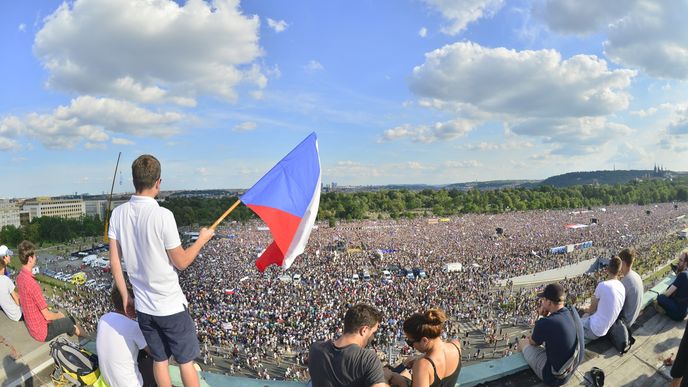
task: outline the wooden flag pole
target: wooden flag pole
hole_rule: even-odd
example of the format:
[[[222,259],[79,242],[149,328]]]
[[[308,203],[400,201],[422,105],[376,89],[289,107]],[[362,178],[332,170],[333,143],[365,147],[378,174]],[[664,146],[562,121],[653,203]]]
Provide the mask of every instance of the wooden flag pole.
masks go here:
[[[214,230],[241,202],[241,200],[237,198],[237,201],[219,217],[213,224],[210,228]]]

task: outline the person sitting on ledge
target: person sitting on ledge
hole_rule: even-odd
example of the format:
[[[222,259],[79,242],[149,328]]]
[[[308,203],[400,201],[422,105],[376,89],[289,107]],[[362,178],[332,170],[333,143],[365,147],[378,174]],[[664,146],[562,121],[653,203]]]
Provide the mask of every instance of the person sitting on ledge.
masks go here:
[[[591,304],[582,319],[586,343],[605,336],[611,327],[618,318],[625,301],[625,288],[618,278],[621,267],[621,260],[617,255],[611,258],[607,267],[607,280],[600,282],[597,286],[593,295]]]
[[[565,307],[565,292],[562,286],[556,282],[546,286],[542,292],[538,294],[541,303],[537,313],[543,317],[536,321],[531,337],[519,340],[519,349],[532,370],[545,384],[555,386],[564,385],[571,377],[583,358],[584,353],[583,340],[583,330],[579,315],[575,309]]]
[[[359,304],[350,308],[345,314],[343,335],[333,341],[316,342],[311,345],[309,354],[308,367],[314,387],[356,386],[367,387],[383,387],[387,386],[385,375],[380,361],[372,350],[365,349],[373,340],[382,318],[381,313],[373,307],[365,304]]]
[[[628,248],[621,251],[619,255],[622,262],[621,271],[623,275],[621,282],[625,289],[625,300],[621,311],[620,316],[629,328],[633,325],[640,313],[644,291],[642,280],[639,274],[632,270],[632,266],[636,258],[636,251],[632,248]]]
[[[654,303],[655,309],[660,313],[665,314],[673,320],[680,321],[684,319],[688,311],[688,252],[683,252],[675,270],[677,275],[674,281],[663,294],[658,295]]]
[[[22,267],[17,278],[17,286],[19,290],[19,296],[22,311],[29,334],[36,340],[40,342],[46,342],[51,340],[61,334],[66,333],[71,336],[75,334],[82,337],[83,332],[72,317],[67,317],[61,312],[51,312],[43,295],[39,285],[32,274],[32,270],[37,262],[37,258],[35,246],[30,241],[22,241],[18,249],[19,257]]]
[[[6,266],[6,260],[0,257],[0,306],[9,319],[13,321],[19,321],[22,316],[19,300],[13,281],[7,276],[3,274]]]
[[[405,360],[405,366],[412,369],[412,375],[405,371],[401,373],[387,372],[387,377],[391,386],[412,386],[452,387],[456,385],[462,366],[461,357],[462,353],[459,340],[455,340],[448,342],[443,341],[441,337],[447,317],[441,309],[430,309],[423,313],[415,313],[404,321],[403,328],[406,338],[406,342],[410,347],[423,353],[424,355]]]

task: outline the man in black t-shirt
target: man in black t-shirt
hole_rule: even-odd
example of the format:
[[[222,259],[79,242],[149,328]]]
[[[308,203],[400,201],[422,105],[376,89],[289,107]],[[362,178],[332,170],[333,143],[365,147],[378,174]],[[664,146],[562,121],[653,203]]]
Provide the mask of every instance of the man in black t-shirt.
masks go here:
[[[674,320],[680,321],[685,318],[688,311],[688,253],[684,252],[679,260],[677,270],[677,276],[674,281],[664,293],[658,296],[654,303],[655,308],[661,313],[665,314]]]
[[[310,348],[308,365],[313,387],[388,387],[382,365],[374,352],[364,348],[372,341],[382,319],[381,313],[372,306],[360,304],[349,309],[344,318],[344,333],[337,340],[312,343]]]
[[[583,337],[582,326],[577,312],[564,306],[565,296],[563,287],[557,283],[546,285],[544,292],[537,294],[540,299],[540,306],[538,313],[544,317],[537,321],[530,337],[519,341],[519,348],[533,371],[544,383],[554,386],[562,385],[568,381],[583,358],[582,342],[577,341],[577,329],[579,337]],[[573,357],[577,348],[578,352],[576,358]]]

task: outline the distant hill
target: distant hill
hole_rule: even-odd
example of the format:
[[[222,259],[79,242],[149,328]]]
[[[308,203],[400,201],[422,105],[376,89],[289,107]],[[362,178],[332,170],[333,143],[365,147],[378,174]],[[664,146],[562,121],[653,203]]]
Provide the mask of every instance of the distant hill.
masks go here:
[[[577,185],[600,184],[623,184],[636,179],[648,180],[646,179],[661,179],[670,177],[677,174],[675,172],[667,171],[641,170],[606,170],[602,171],[574,172],[553,176],[546,179],[536,185],[548,185],[556,187],[565,187]]]

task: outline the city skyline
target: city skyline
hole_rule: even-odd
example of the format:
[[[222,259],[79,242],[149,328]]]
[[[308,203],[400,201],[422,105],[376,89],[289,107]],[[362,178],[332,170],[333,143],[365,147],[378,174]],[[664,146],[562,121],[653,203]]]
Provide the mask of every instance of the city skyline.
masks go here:
[[[123,153],[114,192],[131,192],[130,164],[140,153],[152,153],[162,161],[163,190],[248,188],[312,130],[318,133],[324,183],[335,181],[341,185],[440,184],[507,179],[541,179],[575,170],[648,169],[656,163],[670,170],[684,170],[679,156],[688,149],[688,29],[680,18],[688,12],[686,2],[559,0],[510,1],[490,0],[421,0],[397,2],[360,2],[152,1],[77,0],[64,3],[53,1],[4,2],[0,7],[3,61],[0,65],[0,175],[4,178],[0,198],[109,192],[118,151]]]

